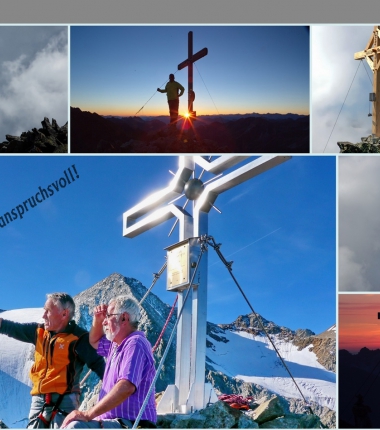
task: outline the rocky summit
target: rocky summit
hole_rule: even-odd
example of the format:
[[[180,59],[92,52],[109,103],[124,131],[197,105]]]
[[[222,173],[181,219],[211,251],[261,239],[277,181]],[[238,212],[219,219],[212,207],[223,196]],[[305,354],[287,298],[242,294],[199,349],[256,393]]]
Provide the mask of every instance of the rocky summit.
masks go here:
[[[42,122],[41,120],[42,128],[34,128],[30,131],[24,132],[19,136],[6,135],[6,141],[0,142],[0,153],[68,153],[68,123],[61,127],[57,123],[55,119],[52,119],[52,124],[46,116]]]

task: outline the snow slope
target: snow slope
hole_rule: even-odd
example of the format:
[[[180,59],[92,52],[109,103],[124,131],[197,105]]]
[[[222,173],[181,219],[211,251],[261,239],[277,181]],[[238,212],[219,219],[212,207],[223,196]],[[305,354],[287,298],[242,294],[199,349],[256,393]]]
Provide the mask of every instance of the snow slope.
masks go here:
[[[302,398],[296,385],[282,364],[272,345],[267,337],[253,335],[243,331],[233,332],[226,330],[223,335],[228,342],[217,342],[211,337],[207,338],[215,347],[206,349],[210,364],[214,369],[232,377],[260,385],[282,396],[290,398]],[[272,340],[297,384],[300,390],[307,401],[314,401],[322,406],[335,410],[336,394],[336,375],[319,364],[315,354],[307,347],[300,351],[293,344],[283,341],[276,336],[271,335]]]
[[[17,428],[25,428],[27,424],[27,418],[30,406],[31,397],[30,394],[31,385],[28,374],[33,362],[34,346],[30,344],[20,342],[0,334],[0,420],[10,427]],[[9,311],[0,313],[0,317],[14,321],[21,322],[39,322],[43,313],[43,308],[26,309]]]

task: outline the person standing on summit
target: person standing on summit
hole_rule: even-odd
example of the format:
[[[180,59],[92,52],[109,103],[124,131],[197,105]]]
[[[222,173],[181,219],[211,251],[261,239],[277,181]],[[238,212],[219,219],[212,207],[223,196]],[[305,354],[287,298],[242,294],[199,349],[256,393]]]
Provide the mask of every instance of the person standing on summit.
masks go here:
[[[168,101],[170,117],[170,125],[175,127],[175,125],[178,119],[179,101],[179,97],[183,95],[185,89],[182,85],[174,80],[174,74],[169,74],[169,82],[166,84],[165,89],[156,88],[158,89],[156,90],[162,93],[167,93],[167,97]]]

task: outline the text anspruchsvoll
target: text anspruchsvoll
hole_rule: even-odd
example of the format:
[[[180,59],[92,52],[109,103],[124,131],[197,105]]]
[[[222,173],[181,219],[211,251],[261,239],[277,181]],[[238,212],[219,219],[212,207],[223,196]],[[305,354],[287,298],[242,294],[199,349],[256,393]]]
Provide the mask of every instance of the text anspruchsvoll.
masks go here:
[[[9,223],[14,221],[19,218],[21,220],[28,211],[44,201],[54,195],[54,193],[59,191],[75,181],[79,176],[76,168],[74,163],[72,166],[63,171],[64,176],[50,184],[45,188],[38,186],[38,192],[34,195],[25,200],[23,203],[18,205],[14,208],[0,217],[0,228],[6,227]]]

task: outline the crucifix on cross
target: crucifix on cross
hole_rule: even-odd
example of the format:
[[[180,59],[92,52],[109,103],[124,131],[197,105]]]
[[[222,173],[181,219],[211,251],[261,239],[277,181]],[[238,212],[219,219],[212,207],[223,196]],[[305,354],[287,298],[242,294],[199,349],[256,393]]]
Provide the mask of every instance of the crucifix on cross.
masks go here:
[[[196,112],[193,111],[193,102],[194,98],[193,83],[193,63],[208,54],[208,49],[204,48],[193,55],[193,32],[189,30],[188,37],[188,58],[178,65],[178,71],[188,66],[188,112],[191,118],[192,117],[196,116]]]
[[[364,50],[354,54],[354,60],[360,60],[365,59],[374,73],[373,86],[373,92],[374,96],[370,96],[370,101],[373,101],[372,124],[372,134],[376,136],[376,137],[380,137],[380,75],[379,71],[380,63],[380,43],[379,39],[380,35],[380,26],[376,25],[370,38]]]

